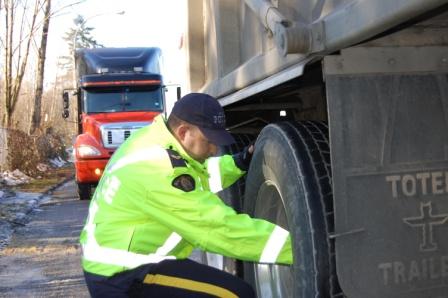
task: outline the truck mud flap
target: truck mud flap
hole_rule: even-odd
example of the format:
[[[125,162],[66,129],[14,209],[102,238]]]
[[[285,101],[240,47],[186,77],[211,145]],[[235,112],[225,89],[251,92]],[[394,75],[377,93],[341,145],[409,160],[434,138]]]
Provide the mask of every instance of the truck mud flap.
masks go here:
[[[345,50],[336,56],[329,56],[324,59],[324,71],[329,112],[331,153],[333,177],[335,216],[335,232],[332,236],[336,241],[336,257],[337,275],[346,297],[445,297],[448,292],[448,77],[448,47],[368,48],[357,47]]]

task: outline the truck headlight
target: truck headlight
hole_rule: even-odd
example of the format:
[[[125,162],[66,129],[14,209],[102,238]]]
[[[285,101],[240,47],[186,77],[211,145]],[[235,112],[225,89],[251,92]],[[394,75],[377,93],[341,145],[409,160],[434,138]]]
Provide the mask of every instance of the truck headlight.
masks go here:
[[[79,156],[81,157],[85,157],[100,156],[101,154],[99,150],[92,146],[86,145],[81,145],[76,149]]]

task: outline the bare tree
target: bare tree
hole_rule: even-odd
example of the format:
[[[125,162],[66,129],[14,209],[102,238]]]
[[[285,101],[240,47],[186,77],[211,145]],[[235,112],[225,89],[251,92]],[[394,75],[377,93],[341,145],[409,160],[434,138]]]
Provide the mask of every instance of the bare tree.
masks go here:
[[[43,90],[44,74],[48,33],[50,23],[51,7],[51,0],[44,0],[45,4],[46,2],[44,13],[44,21],[41,35],[40,46],[38,52],[38,63],[36,80],[35,97],[33,109],[32,120],[30,131],[30,133],[35,133],[36,129],[40,127],[41,121],[41,107]]]
[[[22,3],[22,17],[18,20],[16,11],[20,1],[8,0],[4,0],[5,20],[5,55],[4,78],[5,82],[4,91],[4,112],[3,123],[7,128],[12,128],[12,118],[19,96],[20,89],[27,64],[30,51],[30,47],[33,35],[36,29],[36,21],[41,2],[36,0],[30,21],[25,12],[27,8],[27,0]],[[20,42],[16,45],[14,42],[16,23],[20,21],[19,34]],[[26,39],[24,31],[28,27]],[[26,40],[24,46],[22,39]],[[15,69],[13,69],[13,61],[15,65]],[[29,26],[26,26],[28,22]]]
[[[28,65],[30,54],[30,47],[33,42],[36,34],[42,27],[42,32],[39,51],[38,73],[42,71],[42,78],[38,77],[36,93],[42,93],[42,89],[43,75],[45,59],[46,43],[50,18],[67,8],[78,4],[86,0],[75,1],[51,13],[51,0],[0,0],[0,10],[2,18],[4,17],[4,35],[0,37],[0,53],[4,55],[2,96],[1,101],[3,115],[0,115],[0,122],[5,126],[11,128],[13,125],[12,117],[16,108],[24,75]],[[37,94],[37,100],[41,100],[41,95]]]

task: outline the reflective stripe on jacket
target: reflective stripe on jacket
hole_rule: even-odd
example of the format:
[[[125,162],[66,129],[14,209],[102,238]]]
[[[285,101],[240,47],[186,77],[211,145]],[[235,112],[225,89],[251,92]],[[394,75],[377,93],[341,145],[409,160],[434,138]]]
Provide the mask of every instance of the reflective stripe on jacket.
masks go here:
[[[258,262],[292,264],[291,240],[288,232],[280,227],[266,221],[252,218],[245,214],[238,214],[231,208],[225,205],[218,196],[213,193],[229,186],[244,174],[235,164],[231,155],[209,158],[204,165],[192,159],[167,129],[163,117],[159,115],[152,124],[134,133],[114,154],[108,164],[92,199],[86,224],[81,234],[80,240],[83,250],[82,262],[84,270],[96,274],[107,276],[148,263],[156,263],[166,259],[183,259],[188,257],[194,248],[198,248],[238,259]]]

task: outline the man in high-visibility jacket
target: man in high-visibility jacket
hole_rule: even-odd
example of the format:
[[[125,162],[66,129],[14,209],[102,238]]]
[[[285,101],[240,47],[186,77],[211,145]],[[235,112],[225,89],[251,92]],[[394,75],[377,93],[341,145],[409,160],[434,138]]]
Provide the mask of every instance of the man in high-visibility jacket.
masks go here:
[[[187,259],[194,248],[220,254],[242,260],[265,263],[292,264],[291,238],[288,231],[265,220],[251,218],[245,214],[238,214],[231,208],[225,205],[215,193],[232,184],[244,174],[248,167],[253,147],[240,154],[216,157],[217,146],[232,144],[233,138],[225,129],[224,111],[215,98],[202,93],[191,93],[177,101],[167,121],[161,115],[157,116],[152,124],[137,131],[114,153],[105,170],[90,204],[88,217],[80,238],[83,252],[82,264],[88,289],[93,297],[124,297],[136,295],[158,297],[254,297],[253,289],[244,281],[225,272]]]

